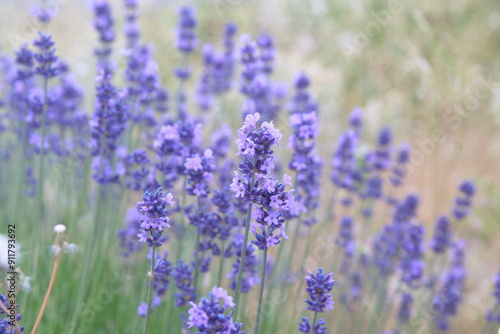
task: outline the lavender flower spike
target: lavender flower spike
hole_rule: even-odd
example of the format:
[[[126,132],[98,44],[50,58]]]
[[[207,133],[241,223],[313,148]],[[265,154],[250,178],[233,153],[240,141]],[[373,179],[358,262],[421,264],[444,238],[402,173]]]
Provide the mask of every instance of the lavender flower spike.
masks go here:
[[[435,227],[433,239],[431,241],[431,248],[435,253],[439,254],[443,253],[447,250],[450,245],[452,241],[452,237],[451,224],[449,218],[446,216],[440,216],[437,221]]]
[[[57,76],[57,69],[56,64],[58,59],[55,53],[54,43],[51,36],[40,32],[38,39],[35,40],[33,44],[41,51],[33,56],[39,65],[36,68],[36,72],[43,77],[47,79]]]
[[[458,220],[462,220],[468,216],[470,212],[472,205],[472,199],[476,191],[476,187],[472,181],[464,181],[459,187],[460,194],[455,201],[455,206],[453,212],[454,217]]]
[[[326,310],[333,309],[333,303],[332,294],[329,294],[333,287],[335,282],[332,277],[333,277],[333,273],[325,275],[321,267],[316,275],[309,271],[309,277],[305,277],[307,286],[306,290],[308,293],[310,299],[304,301],[309,305],[308,310],[322,313]]]
[[[236,172],[230,187],[237,198],[241,197],[248,204],[245,223],[245,233],[240,263],[244,264],[247,249],[249,229],[250,229],[254,203],[262,204],[261,208],[257,211],[258,217],[255,217],[258,224],[270,226],[268,233],[264,229],[261,235],[257,235],[258,247],[264,250],[268,247],[279,243],[280,237],[287,237],[282,226],[284,220],[281,211],[288,207],[293,198],[290,193],[283,192],[289,181],[285,178],[283,185],[267,176],[274,167],[272,145],[279,145],[282,135],[279,130],[275,128],[272,122],[263,122],[258,128],[257,123],[260,118],[260,113],[246,115],[244,126],[239,129],[236,143],[238,147],[238,155],[242,156],[243,160],[239,165],[239,172]],[[243,265],[239,266],[235,299],[238,304],[243,272]],[[272,230],[280,228],[280,235],[272,237]],[[272,213],[265,208],[273,207]],[[253,232],[257,233],[254,225]]]
[[[495,277],[494,282],[493,298],[494,296],[495,300],[495,304],[494,305],[488,312],[486,319],[489,322],[496,323],[500,324],[500,269]]]
[[[325,334],[327,330],[325,326],[326,322],[322,319],[316,322],[317,313],[322,313],[326,310],[333,309],[333,301],[332,294],[329,293],[333,288],[335,281],[332,279],[333,273],[325,275],[321,267],[316,274],[309,272],[309,276],[305,278],[307,286],[306,290],[310,297],[304,301],[309,305],[307,309],[315,312],[314,320],[312,325],[310,324],[308,319],[304,317],[299,326],[299,330],[304,333]]]
[[[162,236],[163,228],[170,228],[169,222],[167,206],[174,206],[173,195],[169,193],[164,197],[162,193],[162,189],[161,187],[154,193],[146,192],[142,202],[137,203],[138,210],[144,217],[141,223],[141,229],[138,235],[140,242],[146,242],[151,247],[159,247],[166,239]]]

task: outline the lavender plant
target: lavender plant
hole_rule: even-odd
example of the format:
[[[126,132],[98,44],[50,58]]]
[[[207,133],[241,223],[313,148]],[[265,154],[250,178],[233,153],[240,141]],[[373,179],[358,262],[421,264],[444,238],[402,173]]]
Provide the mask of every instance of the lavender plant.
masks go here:
[[[291,333],[298,322],[301,333],[375,333],[456,332],[472,275],[466,268],[465,255],[473,251],[462,238],[468,217],[477,220],[471,210],[482,187],[469,180],[461,183],[450,209],[425,211],[429,198],[410,191],[407,181],[412,178],[412,146],[397,140],[401,133],[383,125],[378,131],[359,106],[353,109],[338,139],[318,131],[331,123],[337,107],[319,105],[311,82],[315,75],[301,72],[291,81],[292,93],[276,79],[283,79],[279,39],[268,32],[239,36],[236,24],[228,23],[222,27],[198,21],[194,7],[180,7],[172,46],[161,44],[156,55],[147,29],[142,30],[141,0],[122,0],[123,17],[115,16],[112,2],[96,0],[92,2],[97,43],[92,47],[97,77],[92,87],[78,83],[89,64],[71,66],[55,54],[55,37],[41,31],[33,43],[18,45],[14,54],[0,57],[0,156],[6,167],[0,171],[0,181],[13,181],[0,188],[0,202],[10,209],[0,215],[9,224],[20,224],[23,233],[32,232],[31,239],[26,241],[29,257],[23,269],[34,273],[33,292],[22,289],[13,325],[6,316],[0,320],[0,333],[23,333],[20,321],[44,332],[141,332],[179,332],[243,334],[251,328],[257,333]],[[32,305],[38,305],[43,296],[38,279],[49,278],[48,261],[43,258],[44,225],[47,220],[68,223],[83,245],[83,258],[76,252],[68,262],[82,263],[82,269],[66,265],[61,275],[68,283],[60,294],[52,293],[50,308],[46,297],[38,320]],[[500,321],[500,272],[494,279],[493,303],[484,316],[483,333],[489,333]],[[44,1],[32,13],[40,30],[46,30],[60,19]],[[172,72],[168,70],[165,48],[176,49],[181,57]],[[331,184],[324,183],[324,149],[334,150],[329,172]],[[9,296],[0,295],[1,316],[14,302]],[[74,167],[68,179],[54,168],[55,164]],[[225,123],[232,124],[243,115],[244,124],[237,132]],[[324,312],[333,308],[334,295],[338,305],[334,321]],[[304,283],[308,316],[301,315]],[[147,270],[147,285],[133,274]],[[0,272],[3,279],[7,271],[2,252]],[[275,149],[287,138],[289,151]],[[215,32],[221,42],[204,40]],[[289,124],[282,123],[281,112],[286,110]],[[142,198],[133,209],[129,207],[142,192]],[[66,307],[68,298],[74,298],[76,306]],[[286,242],[290,227],[294,229],[291,242]],[[69,282],[76,278],[79,283],[75,289]],[[315,273],[306,270],[323,266]],[[234,301],[227,291],[234,291]]]

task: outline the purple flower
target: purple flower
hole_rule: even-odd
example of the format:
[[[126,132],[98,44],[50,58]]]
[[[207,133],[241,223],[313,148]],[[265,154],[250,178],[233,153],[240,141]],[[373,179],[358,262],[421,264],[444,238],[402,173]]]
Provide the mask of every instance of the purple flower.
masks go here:
[[[283,178],[283,183],[271,178],[265,178],[261,189],[255,189],[256,202],[260,205],[254,207],[252,218],[256,221],[251,223],[250,229],[257,239],[251,242],[261,250],[265,250],[280,243],[281,238],[287,239],[284,225],[286,218],[285,214],[294,204],[294,197],[292,194],[293,190],[285,191],[287,185],[291,185],[291,179],[285,174]]]
[[[254,41],[253,43],[248,35],[242,35],[241,40],[242,46],[239,52],[240,61],[242,65],[242,69],[240,83],[240,92],[247,96],[250,96],[252,87],[252,83],[258,73],[258,67],[257,48]]]
[[[438,218],[435,226],[433,239],[431,241],[431,248],[435,253],[440,254],[445,252],[451,244],[452,240],[452,235],[450,219],[446,216],[442,216]]]
[[[39,52],[34,55],[34,57],[37,63],[36,72],[43,77],[47,79],[57,76],[57,69],[56,64],[58,59],[55,55],[55,48],[53,48],[54,44],[50,35],[39,32],[38,38],[34,41],[33,45],[39,49]]]
[[[205,205],[200,200],[199,207],[195,209],[194,205],[188,208],[188,215],[190,223],[199,229],[200,240],[196,247],[194,255],[201,272],[205,273],[210,270],[211,259],[211,255],[223,255],[227,257],[226,254],[221,254],[227,250],[222,250],[217,243],[217,239],[225,240],[228,238],[230,231],[230,226],[224,225],[228,222],[221,215],[216,212],[208,211]]]
[[[275,53],[274,44],[272,39],[269,35],[264,33],[260,35],[257,41],[257,44],[259,48],[260,62],[260,70],[267,74],[271,74],[273,71],[273,62],[275,57]]]
[[[257,258],[255,254],[255,247],[251,244],[247,245],[245,260],[243,268],[243,275],[240,292],[244,293],[248,293],[251,289],[255,285],[259,284],[260,280],[257,271],[257,267],[258,263]],[[234,238],[233,245],[236,249],[236,261],[233,265],[231,271],[227,276],[227,277],[231,279],[230,286],[232,290],[236,289],[237,282],[236,282],[239,269],[241,261],[241,257],[243,244],[243,236],[240,234],[236,234]]]
[[[351,275],[350,282],[351,285],[349,291],[350,299],[354,302],[358,301],[360,297],[362,288],[362,277],[360,273],[359,272],[355,272]]]
[[[351,114],[349,120],[349,124],[356,133],[360,134],[363,126],[362,117],[363,110],[359,107],[355,107],[351,112]]]
[[[109,58],[112,51],[111,45],[115,39],[114,22],[112,15],[110,6],[107,0],[94,0],[94,25],[98,33],[101,44],[98,48],[95,49],[95,53],[99,60],[98,67],[107,73],[111,73],[111,66]]]
[[[495,277],[494,280],[493,290],[493,294],[492,294],[495,299],[495,303],[494,305],[488,312],[486,319],[489,322],[493,322],[500,323],[500,269],[498,273]]]
[[[216,68],[220,65],[216,64],[222,60],[216,58],[220,57],[219,56],[210,44],[207,44],[202,47],[203,71],[198,84],[197,91],[196,101],[199,107],[203,111],[207,111],[211,109],[214,103],[214,97],[213,97],[215,89],[214,85],[215,85],[219,78],[217,78],[216,73]]]
[[[198,43],[197,36],[196,38],[195,30],[197,23],[195,16],[195,12],[194,8],[190,7],[182,7],[179,11],[179,15],[180,21],[177,29],[176,42],[176,47],[183,53],[187,54],[192,53],[195,49]]]
[[[333,303],[334,305],[332,294],[328,293],[332,290],[335,282],[332,278],[333,276],[333,272],[325,276],[321,267],[316,274],[309,272],[309,277],[305,277],[307,286],[306,289],[310,297],[304,301],[309,305],[307,309],[315,312],[315,320],[318,312],[322,313],[326,310],[333,309]],[[298,329],[304,333],[325,334],[327,329],[325,325],[326,323],[322,318],[316,323],[310,324],[308,318],[303,317]]]
[[[464,259],[465,245],[463,241],[458,241],[453,245],[452,252],[452,259],[450,267],[443,275],[441,279],[441,285],[433,299],[432,304],[436,317],[435,321],[438,328],[442,331],[447,331],[449,327],[449,318],[457,314],[459,305],[462,300],[462,294],[464,289],[466,272],[464,265]]]
[[[56,13],[56,8],[58,7],[52,6],[47,6],[35,5],[31,7],[31,15],[38,21],[43,24],[46,24],[51,21],[54,17]]]
[[[376,170],[387,170],[390,165],[390,146],[392,142],[392,133],[389,128],[385,128],[380,131],[377,142],[377,148],[375,152],[374,162],[373,165]]]
[[[326,323],[323,319],[319,319],[313,329],[309,321],[306,317],[302,317],[302,321],[299,325],[299,331],[304,332],[302,333],[322,334],[326,334],[327,329],[325,325]]]
[[[398,315],[398,319],[401,324],[405,324],[408,323],[411,317],[411,311],[413,303],[413,298],[411,294],[407,293],[403,293],[401,297],[400,307],[399,308]]]
[[[139,241],[148,243],[149,247],[159,247],[166,239],[162,236],[163,228],[170,228],[167,208],[174,205],[172,194],[168,193],[165,197],[162,193],[162,188],[159,188],[154,194],[146,191],[142,202],[138,202],[137,207],[139,212],[142,214],[143,218],[141,221],[141,229],[138,235]]]
[[[216,92],[220,94],[231,89],[233,74],[234,74],[235,62],[234,50],[235,48],[234,37],[237,31],[237,26],[232,23],[226,23],[224,31],[224,58],[222,69],[220,69],[221,74],[222,75],[218,76],[219,82],[216,86]]]
[[[337,146],[333,157],[331,177],[332,181],[335,185],[348,191],[355,191],[355,185],[356,161],[356,152],[359,140],[359,138],[355,131],[349,130],[341,135],[337,143]]]
[[[143,123],[148,126],[145,130],[156,125],[156,121],[153,109],[164,112],[168,109],[168,93],[161,85],[158,65],[153,59],[153,47],[142,45],[138,45],[126,51],[127,63],[127,67],[125,71],[125,75],[127,82],[126,95],[131,111],[131,120],[137,123]]]
[[[392,185],[396,187],[401,185],[405,178],[407,173],[407,167],[406,167],[410,160],[411,146],[407,143],[402,143],[399,147],[396,153],[395,163],[392,169],[391,181]]]
[[[365,186],[365,190],[363,196],[363,198],[367,198],[378,199],[382,197],[383,193],[382,186],[383,188],[383,181],[381,177],[379,175],[375,174],[367,179]]]
[[[316,111],[313,107],[308,94],[305,90],[309,85],[309,80],[304,74],[300,74],[295,83],[296,89],[296,93],[289,117],[293,132],[289,140],[289,145],[293,150],[292,157],[288,167],[296,172],[296,204],[290,214],[293,217],[298,217],[303,213],[310,212],[318,206],[319,188],[323,163],[321,158],[316,152],[315,147],[316,141],[319,131],[319,123]],[[304,222],[311,222],[316,221],[312,215],[312,219],[305,219]]]
[[[176,292],[175,295],[176,303],[177,307],[181,307],[189,304],[189,302],[196,300],[196,295],[194,285],[193,286],[194,280],[193,275],[194,267],[191,265],[185,265],[180,259],[172,274],[172,277],[179,292]]]
[[[225,48],[223,52],[217,52],[211,44],[207,44],[202,48],[203,70],[198,84],[197,91],[196,102],[202,111],[209,111],[213,106],[215,96],[222,94],[230,89],[235,65],[234,52],[234,44],[233,39],[236,32],[236,26],[233,24],[227,24],[224,33],[224,44]]]
[[[91,152],[94,157],[93,165],[94,169],[94,173],[93,177],[98,183],[102,184],[118,182],[119,177],[121,173],[118,165],[113,166],[114,155],[116,150],[119,137],[124,132],[126,122],[128,115],[124,101],[119,96],[111,82],[111,74],[102,72],[98,80],[98,84],[96,90],[97,101],[93,118],[89,123],[91,130],[92,139],[90,144]]]
[[[20,334],[24,333],[24,326],[17,327],[17,323],[22,319],[22,314],[17,313],[18,305],[16,304],[12,304],[8,302],[5,296],[0,293],[0,302],[4,306],[0,310],[0,316],[5,314],[5,318],[0,320],[0,333],[5,334]],[[7,314],[3,311],[4,307],[11,311],[13,308],[15,316],[10,317],[13,313]],[[14,321],[14,317],[16,324],[14,327],[12,324]]]
[[[125,11],[125,21],[124,30],[127,40],[127,46],[130,50],[135,47],[138,41],[140,36],[140,32],[139,27],[137,22],[138,14],[138,0],[124,0]]]
[[[125,158],[125,183],[126,187],[130,189],[135,191],[144,190],[146,181],[149,174],[148,166],[150,161],[145,150],[135,150]]]
[[[202,298],[198,304],[190,302],[191,307],[188,311],[189,315],[188,322],[188,328],[196,327],[200,334],[201,333],[211,334],[220,333],[232,334],[233,333],[240,333],[241,326],[240,324],[236,327],[231,316],[232,311],[235,305],[231,296],[228,295],[227,291],[219,287],[214,287],[207,297]]]
[[[141,228],[141,215],[137,209],[138,208],[130,208],[127,212],[125,223],[126,227],[118,232],[119,244],[121,252],[124,257],[128,257],[134,252],[138,251],[142,249],[142,244],[137,242],[137,236]]]
[[[160,254],[155,254],[154,272],[153,283],[153,289],[156,296],[160,297],[165,294],[169,287],[170,277],[172,273],[172,267],[171,263],[167,260],[168,252],[164,250],[163,256],[158,255]]]
[[[176,180],[184,173],[186,169],[184,165],[187,159],[192,153],[199,152],[199,146],[202,140],[201,123],[195,122],[189,119],[185,119],[175,123],[162,126],[158,132],[152,146],[157,154],[158,162],[155,166],[164,179],[160,182],[166,187],[173,187]]]
[[[318,312],[322,313],[326,310],[333,309],[333,303],[334,305],[332,294],[329,294],[333,287],[335,282],[332,278],[334,273],[326,274],[325,276],[321,267],[316,274],[309,272],[309,277],[305,277],[307,286],[306,290],[309,294],[309,298],[304,301],[309,305],[307,309],[314,312]]]
[[[460,193],[455,200],[455,206],[453,210],[453,215],[457,220],[461,220],[467,217],[470,213],[472,205],[472,199],[476,191],[476,187],[472,181],[463,181],[459,188]]]
[[[155,254],[155,259],[151,259],[151,252],[148,253],[148,257],[149,261],[154,261],[153,274],[153,289],[154,295],[151,306],[150,311],[151,312],[157,307],[161,305],[161,297],[165,294],[169,287],[170,277],[172,273],[172,268],[171,263],[167,259],[169,253],[165,251],[163,255]],[[138,308],[138,316],[145,317],[148,310],[147,303],[142,302]]]
[[[148,307],[147,303],[143,302],[141,302],[139,307],[137,308],[137,312],[139,316],[144,318],[146,315],[148,311]]]
[[[197,153],[187,158],[184,164],[185,172],[188,177],[186,190],[189,195],[201,197],[207,197],[210,191],[210,185],[213,181],[213,172],[215,169],[215,161],[212,150],[206,149],[201,157],[198,153]]]
[[[246,115],[244,126],[238,130],[238,135],[239,139],[236,140],[238,151],[237,155],[243,155],[243,161],[239,167],[242,176],[246,186],[251,186],[247,183],[253,174],[257,175],[257,178],[261,178],[265,175],[269,174],[274,167],[271,147],[274,145],[279,145],[282,135],[279,130],[275,128],[273,123],[263,122],[258,129],[257,124],[260,118],[260,114]],[[238,190],[237,184],[239,181],[240,174],[236,173],[236,177],[233,180],[232,190]]]
[[[279,84],[271,82],[267,73],[263,69],[269,70],[268,65],[263,65],[260,61],[256,43],[250,40],[249,36],[245,35],[240,39],[243,45],[240,51],[240,60],[243,66],[240,83],[240,92],[244,94],[246,98],[243,104],[243,108],[242,112],[243,118],[250,114],[259,113],[265,120],[271,120],[275,118],[281,107],[281,100],[286,93]]]
[[[423,226],[414,224],[411,224],[407,229],[403,246],[403,253],[401,263],[401,268],[403,272],[402,280],[409,286],[412,287],[422,279],[423,277],[425,267],[425,263],[423,259],[424,249],[424,238],[425,230]]]
[[[16,53],[15,61],[18,66],[16,71],[17,77],[16,79],[21,80],[25,80],[30,78],[33,76],[34,68],[33,70],[34,64],[34,56],[30,49],[29,49],[27,45],[23,45]],[[28,87],[22,87],[25,89]]]
[[[212,143],[211,148],[215,157],[219,159],[225,157],[228,152],[230,148],[230,142],[232,135],[231,129],[228,124],[223,124],[219,129],[212,134],[211,139]]]
[[[417,211],[420,200],[419,196],[415,194],[410,194],[400,203],[396,207],[393,216],[393,222],[396,224],[404,225],[416,216]]]
[[[353,221],[352,217],[348,216],[344,216],[341,220],[338,234],[337,245],[341,247],[344,251],[341,266],[341,274],[347,274],[355,249],[354,235],[353,230]]]
[[[496,275],[494,283],[494,287],[493,296],[495,297],[497,305],[498,304],[500,304],[500,269],[497,275]]]
[[[395,260],[393,259],[399,254],[399,244],[396,231],[397,231],[396,226],[392,224],[387,224],[383,226],[381,233],[375,237],[373,244],[373,251],[374,257],[373,261],[375,266],[379,269],[379,273],[384,276],[389,276],[394,270],[395,265],[394,264]]]

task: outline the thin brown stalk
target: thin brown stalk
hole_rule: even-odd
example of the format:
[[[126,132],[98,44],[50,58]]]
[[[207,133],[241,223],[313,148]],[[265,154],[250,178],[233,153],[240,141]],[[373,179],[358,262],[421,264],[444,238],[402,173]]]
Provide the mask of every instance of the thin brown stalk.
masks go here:
[[[47,290],[41,307],[39,312],[35,323],[31,332],[31,334],[35,334],[39,326],[44,313],[46,307],[53,287],[57,272],[59,264],[60,257],[60,253],[57,253],[55,256],[53,269]]]

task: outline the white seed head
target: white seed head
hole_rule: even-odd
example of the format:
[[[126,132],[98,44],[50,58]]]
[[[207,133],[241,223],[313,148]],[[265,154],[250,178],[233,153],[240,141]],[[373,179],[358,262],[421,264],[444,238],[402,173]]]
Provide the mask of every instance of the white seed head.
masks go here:
[[[31,282],[31,277],[25,276],[21,281],[21,289],[26,292],[30,292],[31,291],[31,287],[30,280]]]
[[[66,251],[70,253],[73,253],[78,251],[79,249],[79,247],[75,244],[68,244],[66,248]]]
[[[64,233],[66,230],[66,226],[62,224],[57,224],[59,225],[55,225],[54,230],[55,233]]]

